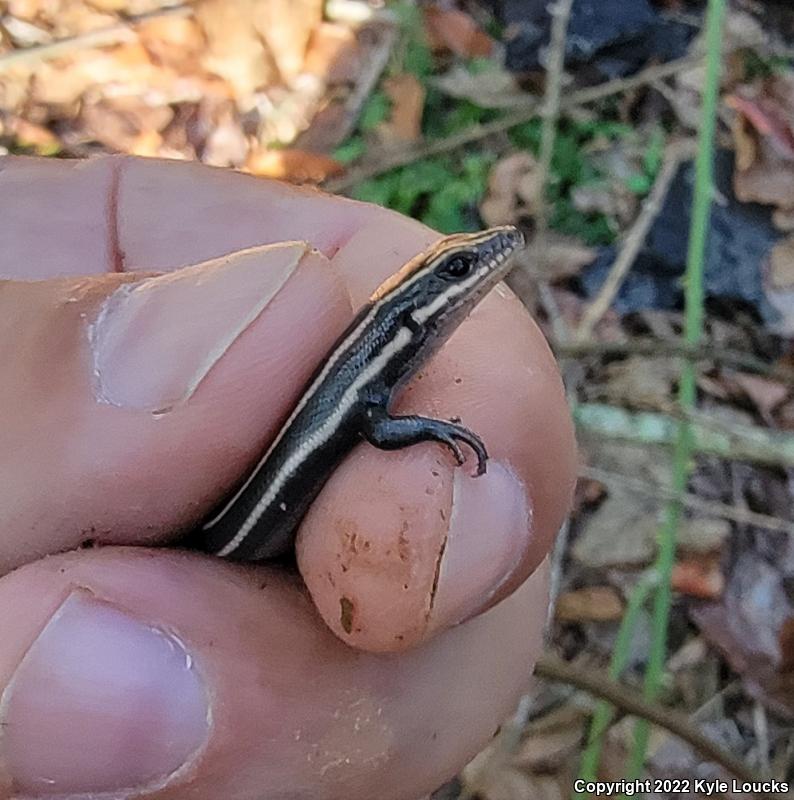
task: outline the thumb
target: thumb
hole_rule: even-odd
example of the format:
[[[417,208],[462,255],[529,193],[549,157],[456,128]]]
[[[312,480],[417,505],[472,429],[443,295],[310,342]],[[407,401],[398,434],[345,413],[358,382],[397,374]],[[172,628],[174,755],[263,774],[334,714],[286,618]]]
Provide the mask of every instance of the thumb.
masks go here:
[[[0,461],[0,573],[46,554],[88,543],[151,543],[199,518],[218,495],[218,487],[231,484],[270,437],[317,362],[349,320],[352,311],[344,283],[329,261],[305,243],[295,242],[251,248],[167,274],[115,274],[30,282],[0,281]]]

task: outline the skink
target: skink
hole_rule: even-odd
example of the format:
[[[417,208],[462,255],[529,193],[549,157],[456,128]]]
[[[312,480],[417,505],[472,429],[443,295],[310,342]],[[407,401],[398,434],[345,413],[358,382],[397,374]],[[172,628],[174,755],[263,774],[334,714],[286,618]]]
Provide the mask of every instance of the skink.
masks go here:
[[[468,444],[478,459],[477,475],[486,472],[487,451],[480,438],[461,424],[419,416],[391,416],[388,409],[395,392],[449,337],[471,310],[510,270],[510,256],[525,243],[521,233],[509,225],[471,234],[455,234],[442,239],[412,260],[380,286],[346,330],[307,385],[298,402],[258,464],[231,496],[210,514],[200,530],[205,551],[248,562],[276,557],[289,551],[302,518],[338,464],[362,439],[381,449],[392,450],[427,441],[441,442],[451,450],[459,464],[465,463],[460,443]]]

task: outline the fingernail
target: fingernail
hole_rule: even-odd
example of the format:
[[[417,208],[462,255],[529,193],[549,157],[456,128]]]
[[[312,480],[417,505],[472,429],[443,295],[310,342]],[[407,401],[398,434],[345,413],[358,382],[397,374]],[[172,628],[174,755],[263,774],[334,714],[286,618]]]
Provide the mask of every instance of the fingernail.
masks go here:
[[[439,567],[437,584],[429,621],[431,629],[446,628],[466,620],[483,608],[498,590],[513,574],[525,556],[531,533],[531,514],[525,485],[507,466],[491,460],[484,476],[472,477],[460,468],[454,472],[452,506],[448,535]]]
[[[107,298],[88,331],[93,357],[95,392],[100,401],[123,407],[162,412],[187,399],[213,366],[274,297],[311,249],[305,242],[291,242],[253,248],[170,273],[123,285]]]
[[[207,694],[192,659],[182,643],[175,637],[79,590],[64,601],[25,655],[4,694],[0,706],[1,729],[0,760],[11,776],[16,794],[38,798],[114,792],[114,799],[136,789],[160,785],[195,755],[208,736],[209,714]]]

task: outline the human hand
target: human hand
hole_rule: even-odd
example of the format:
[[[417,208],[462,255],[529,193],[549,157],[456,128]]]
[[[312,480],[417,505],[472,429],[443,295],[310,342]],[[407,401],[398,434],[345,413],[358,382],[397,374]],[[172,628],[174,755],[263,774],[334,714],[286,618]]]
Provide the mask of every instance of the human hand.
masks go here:
[[[336,471],[301,526],[296,550],[304,585],[271,565],[236,565],[196,554],[144,547],[164,543],[196,523],[232,487],[274,434],[309,375],[374,286],[437,236],[419,224],[377,208],[195,165],[116,158],[79,162],[0,159],[0,277],[0,336],[0,798],[96,795],[174,800],[291,798],[411,800],[441,784],[486,742],[522,693],[540,646],[546,603],[544,556],[567,509],[574,473],[574,444],[558,373],[541,335],[512,295],[497,288],[405,391],[397,409],[460,418],[486,441],[491,457],[486,475],[474,479],[437,444],[384,453],[363,444]],[[341,596],[353,604],[354,624],[344,631],[339,611]],[[306,240],[320,253],[298,246],[261,249],[258,244]],[[108,546],[54,555],[89,542]]]

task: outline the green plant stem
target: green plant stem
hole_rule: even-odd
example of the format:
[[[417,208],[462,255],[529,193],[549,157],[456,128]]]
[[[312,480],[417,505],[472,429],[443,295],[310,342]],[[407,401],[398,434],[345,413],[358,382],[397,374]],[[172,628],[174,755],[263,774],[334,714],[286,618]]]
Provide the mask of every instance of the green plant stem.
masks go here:
[[[706,16],[706,71],[695,170],[695,183],[685,279],[685,324],[684,341],[691,346],[698,346],[703,336],[704,301],[704,265],[713,190],[713,153],[718,109],[722,27],[726,0],[708,0]],[[675,556],[677,532],[682,513],[680,499],[668,503],[659,539],[659,551],[655,567],[660,579],[654,598],[652,622],[652,638],[644,684],[644,698],[652,702],[658,695],[661,687],[667,650],[669,620],[672,598],[671,577]],[[692,426],[687,418],[679,424],[673,463],[673,490],[679,495],[685,491],[691,471],[693,444]],[[646,759],[650,727],[646,720],[638,720],[635,727],[634,740],[629,760],[627,778],[632,779],[641,773]],[[679,388],[679,403],[684,412],[693,411],[696,401],[696,372],[692,361],[686,360],[682,366]]]
[[[617,635],[613,655],[608,672],[609,678],[614,681],[618,680],[628,661],[632,636],[640,612],[652,591],[658,585],[658,574],[652,571],[645,574],[634,588],[629,597],[626,610]],[[599,700],[590,723],[587,745],[580,764],[579,778],[585,782],[596,780],[604,736],[612,720],[615,708],[605,700]],[[588,793],[581,792],[573,794],[578,800],[592,796]]]

